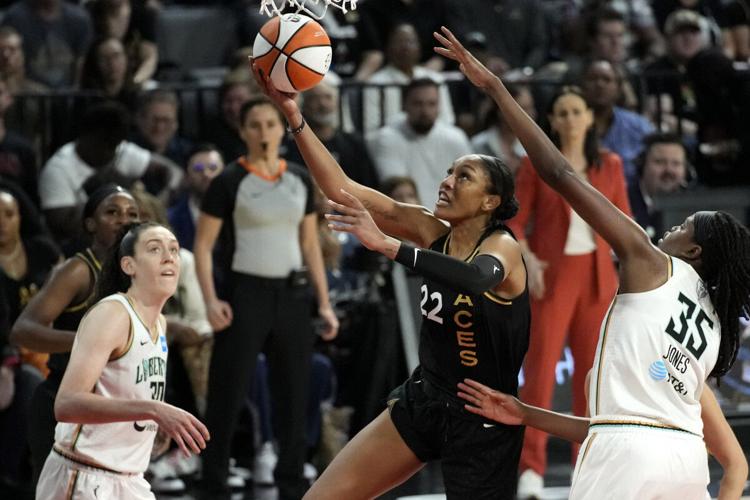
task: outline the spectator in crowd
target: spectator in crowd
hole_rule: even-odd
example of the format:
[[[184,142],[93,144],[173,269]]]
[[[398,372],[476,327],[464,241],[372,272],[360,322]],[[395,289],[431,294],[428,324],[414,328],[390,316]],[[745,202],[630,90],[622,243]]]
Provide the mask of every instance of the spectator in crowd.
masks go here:
[[[91,45],[85,59],[81,80],[81,88],[85,90],[97,91],[107,98],[118,101],[130,109],[134,108],[139,88],[132,81],[130,68],[128,59],[121,41],[113,37],[103,37],[95,40]]]
[[[549,408],[555,384],[555,368],[567,340],[575,360],[572,389],[574,414],[582,416],[585,412],[584,379],[593,363],[600,325],[619,283],[609,245],[587,225],[562,197],[543,183],[526,156],[517,175],[516,193],[520,206],[517,216],[508,223],[519,238],[527,268],[532,311],[530,345],[524,364],[525,384],[521,391],[523,401],[534,401],[534,405]],[[593,113],[579,88],[563,86],[551,101],[548,110],[551,137],[576,172],[626,214],[630,213],[621,161],[616,154],[599,149]],[[547,435],[530,427],[526,431],[520,465],[519,498],[539,498],[547,463]]]
[[[498,157],[502,159],[514,175],[519,168],[521,159],[527,154],[513,132],[504,120],[498,109],[489,98],[484,101],[485,114],[483,130],[471,138],[471,143],[475,153]],[[513,97],[531,118],[536,120],[536,112],[534,99],[529,87],[522,85],[514,85],[509,83],[506,86]]]
[[[22,37],[16,29],[11,26],[0,26],[0,76],[6,80],[9,90],[12,94],[23,93],[42,93],[47,91],[48,87],[27,77],[25,65],[25,56]]]
[[[131,77],[134,84],[140,86],[152,79],[156,71],[158,63],[158,48],[156,42],[156,20],[158,12],[154,5],[144,0],[94,0],[86,3],[90,12],[95,34],[99,36],[114,37],[121,41],[132,67]]]
[[[338,86],[333,83],[333,79],[327,76],[323,81],[302,95],[302,108],[307,118],[308,123],[328,149],[335,157],[347,174],[353,179],[360,183],[369,187],[376,188],[378,183],[377,175],[362,137],[357,134],[341,131],[340,122],[339,93]],[[287,152],[286,156],[289,160],[304,166],[304,162],[294,142],[287,139],[285,145]]]
[[[558,78],[567,83],[577,83],[581,81],[583,73],[589,61],[600,60],[608,61],[622,76],[622,96],[620,105],[626,108],[635,108],[638,103],[638,95],[637,91],[640,75],[640,65],[638,60],[630,57],[629,44],[630,32],[624,16],[616,10],[605,5],[594,10],[585,16],[585,27],[587,51],[583,57],[574,54],[560,62],[554,62],[548,65],[538,73],[540,77]]]
[[[528,68],[536,69],[546,62],[548,47],[548,29],[540,0],[475,0],[471,2],[456,2],[456,18],[451,20],[451,25],[455,25],[457,31],[462,35],[474,31],[482,32],[487,37],[487,50],[491,56],[498,59],[501,63],[493,62],[493,66],[504,70]]]
[[[440,97],[440,112],[439,119],[452,124],[455,120],[451,98],[449,90],[441,74],[428,68],[418,65],[419,55],[419,40],[415,27],[409,24],[403,23],[394,26],[393,30],[389,33],[386,49],[386,65],[368,78],[367,83],[391,87],[385,89],[373,88],[364,89],[363,106],[364,130],[368,132],[384,125],[390,124],[402,116],[402,87],[415,79],[430,79],[439,85]]]
[[[630,186],[637,181],[635,159],[641,152],[644,136],[654,131],[653,126],[645,117],[616,105],[621,100],[623,79],[610,62],[603,60],[594,60],[589,63],[584,71],[582,83],[582,88],[586,99],[590,104],[594,114],[596,132],[601,145],[619,155],[622,160],[626,180]]]
[[[399,202],[415,205],[422,205],[417,193],[417,187],[413,178],[406,176],[391,176],[382,181],[381,188],[381,192]]]
[[[12,26],[22,36],[26,58],[26,68],[28,76],[32,79],[55,89],[75,87],[79,80],[83,59],[92,37],[92,27],[88,13],[81,7],[73,3],[61,0],[21,0],[12,5],[6,12],[2,24]]]
[[[196,145],[188,160],[185,177],[186,184],[185,189],[174,204],[168,210],[168,220],[182,248],[192,251],[195,235],[195,230],[203,197],[207,190],[212,180],[224,170],[224,162],[220,152],[214,145],[207,143]]]
[[[242,106],[258,93],[256,86],[247,75],[247,69],[229,73],[223,82],[219,90],[220,113],[216,120],[207,130],[206,140],[217,146],[223,158],[229,161],[237,158],[246,153],[246,147],[239,133],[240,125],[239,117]]]
[[[668,18],[665,25],[665,32],[667,43],[667,53],[646,66],[643,71],[650,99],[646,106],[657,122],[660,129],[675,130],[684,135],[693,136],[696,132],[696,106],[694,90],[686,76],[688,62],[697,54],[708,46],[708,37],[704,27],[705,19],[695,12],[683,9],[673,12]]]
[[[173,92],[165,90],[154,90],[141,95],[136,112],[136,124],[137,130],[133,142],[144,148],[167,158],[181,167],[185,166],[193,146],[191,142],[178,134],[179,124],[179,101],[177,95]]]
[[[5,118],[9,109],[13,104],[13,98],[4,78],[0,75],[0,179],[7,179],[16,183],[34,203],[38,208],[39,204],[38,191],[38,175],[37,160],[32,145],[26,138],[7,127]]]
[[[674,193],[686,188],[694,176],[689,165],[686,150],[678,135],[671,133],[661,133],[657,132],[646,136],[643,140],[643,150],[635,161],[638,177],[638,182],[632,183],[628,189],[628,195],[634,218],[654,242],[659,238],[667,228],[663,227],[660,214],[654,204],[654,200],[660,196]]]
[[[198,276],[212,327],[216,333],[210,367],[206,422],[212,434],[212,440],[203,457],[203,488],[207,494],[226,494],[231,444],[240,408],[253,374],[258,353],[265,350],[268,361],[274,420],[278,428],[279,456],[274,475],[281,500],[301,498],[308,485],[303,477],[305,457],[305,423],[313,334],[310,328],[311,305],[307,295],[308,283],[312,285],[324,327],[321,335],[325,340],[335,337],[339,325],[330,304],[324,266],[319,243],[312,184],[305,169],[280,158],[279,149],[284,133],[283,117],[269,100],[258,98],[243,104],[240,115],[240,133],[246,144],[246,155],[231,163],[210,185],[203,199],[194,246]],[[212,251],[221,232],[224,237],[221,245],[233,252],[219,261],[230,276],[231,289],[217,290],[214,279]],[[303,264],[307,266],[307,274],[300,271]]]
[[[410,24],[415,28],[419,44],[417,62],[436,71],[442,71],[444,61],[431,50],[434,44],[432,33],[442,25],[446,25],[455,19],[451,4],[452,0],[379,0],[364,2],[358,10],[359,20],[356,28],[362,51],[362,59],[354,79],[365,81],[385,63],[385,56],[382,49],[386,46],[389,35],[400,24]]]
[[[30,445],[33,470],[33,484],[35,484],[54,441],[55,418],[53,408],[56,393],[65,371],[79,322],[87,310],[94,302],[95,290],[102,262],[108,249],[116,240],[122,228],[126,223],[138,220],[138,207],[130,194],[119,186],[106,184],[93,193],[84,207],[82,224],[86,233],[90,238],[90,246],[69,258],[57,268],[22,312],[13,327],[10,340],[13,344],[42,352],[51,353],[48,365],[50,372],[46,380],[36,390],[32,400],[32,414],[29,422],[30,430],[28,437]]]
[[[60,260],[59,250],[49,238],[38,214],[28,197],[15,185],[0,180],[0,295],[4,300],[2,315],[6,330],[0,332],[0,350],[3,354],[0,369],[0,395],[0,419],[0,445],[3,451],[0,460],[0,492],[6,487],[15,488],[15,493],[20,495],[29,483],[29,456],[26,436],[28,431],[29,405],[34,390],[46,374],[46,356],[23,349],[19,351],[8,346],[9,325],[13,323],[31,298],[42,285],[53,266]]]
[[[437,198],[438,187],[445,174],[445,158],[456,158],[471,153],[471,146],[465,133],[460,129],[437,119],[440,113],[440,86],[430,79],[418,79],[412,81],[404,90],[404,109],[407,115],[398,121],[375,132],[368,142],[368,147],[375,164],[379,177],[383,179],[392,176],[411,176],[417,184],[419,197],[426,206],[433,206]]]
[[[130,121],[126,109],[114,102],[106,102],[90,106],[81,119],[78,138],[64,145],[47,161],[40,174],[39,187],[41,205],[48,223],[58,241],[65,242],[77,235],[80,222],[80,211],[88,197],[87,193],[108,182],[117,182],[127,185],[140,178],[156,186],[164,196],[176,189],[182,179],[182,171],[163,158],[153,154],[126,140]]]

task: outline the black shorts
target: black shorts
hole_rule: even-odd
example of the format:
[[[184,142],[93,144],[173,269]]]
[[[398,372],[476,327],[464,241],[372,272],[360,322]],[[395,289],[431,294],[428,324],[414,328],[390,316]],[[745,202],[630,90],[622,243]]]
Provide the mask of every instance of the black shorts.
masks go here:
[[[416,373],[389,395],[390,416],[402,439],[421,461],[426,462],[440,459],[447,499],[515,499],[518,474],[518,465],[522,448],[524,426],[508,426],[489,421],[466,411],[457,399],[444,395]]]

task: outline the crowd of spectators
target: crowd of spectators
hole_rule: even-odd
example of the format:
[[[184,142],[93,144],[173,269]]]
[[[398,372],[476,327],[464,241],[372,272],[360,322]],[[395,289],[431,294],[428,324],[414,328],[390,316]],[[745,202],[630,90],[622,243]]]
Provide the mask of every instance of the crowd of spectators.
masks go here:
[[[586,131],[600,146],[606,169],[595,159],[580,170],[593,184],[611,185],[612,198],[655,239],[665,230],[658,199],[701,186],[750,186],[750,69],[750,10],[743,0],[359,0],[358,9],[345,14],[331,8],[321,22],[333,40],[333,67],[321,84],[299,96],[307,122],[353,180],[372,188],[403,193],[404,199],[433,208],[439,184],[453,160],[467,153],[500,156],[519,177],[524,218],[516,227],[518,239],[531,241],[527,256],[540,282],[554,286],[555,268],[559,255],[535,259],[534,234],[546,223],[542,193],[536,193],[522,147],[494,107],[458,76],[455,66],[433,53],[432,31],[449,25],[483,62],[506,81],[513,96],[531,116],[553,133],[563,123],[549,104],[562,88],[576,95],[591,118]],[[180,240],[190,272],[172,305],[170,341],[181,347],[172,352],[181,358],[168,396],[188,401],[201,416],[212,399],[209,369],[213,333],[191,254],[204,198],[213,180],[248,151],[250,125],[243,123],[243,107],[260,93],[247,68],[246,57],[262,19],[257,0],[202,2],[195,0],[21,0],[0,2],[0,389],[0,449],[15,450],[0,457],[0,496],[28,494],[33,488],[24,438],[31,394],[45,376],[44,354],[20,349],[9,341],[14,321],[60,260],[86,247],[80,215],[91,193],[112,182],[131,190],[144,217],[168,220]],[[402,349],[388,330],[399,330],[391,308],[414,306],[395,302],[390,265],[319,223],[319,237],[333,305],[341,323],[340,337],[327,344],[318,338],[315,354],[324,353],[329,361],[312,363],[316,386],[329,388],[311,404],[328,408],[323,416],[307,411],[319,429],[309,430],[305,460],[322,467],[338,445],[331,426],[353,433],[372,417],[390,387],[406,369]],[[239,488],[255,474],[256,481],[274,482],[267,469],[277,462],[271,441],[281,438],[267,421],[286,412],[251,394],[231,397],[241,407],[232,453],[237,460],[227,481]],[[198,15],[208,9],[229,12],[234,26],[205,26],[205,32],[230,32],[226,54],[202,68],[188,68],[159,52],[168,33],[160,19],[192,9]],[[559,346],[533,354],[546,368],[526,371],[547,379],[577,316],[570,313],[564,322],[557,317],[566,306],[545,304],[543,287],[535,292],[535,315],[550,324],[572,324],[559,332]],[[176,478],[198,469],[171,453],[168,466],[154,467],[154,485],[168,490],[186,487]],[[544,473],[543,437],[525,457],[525,467]],[[293,141],[285,137],[278,145],[278,157],[305,167]],[[396,368],[386,369],[371,358],[374,346],[390,352]],[[354,407],[353,425],[335,424],[335,407]],[[615,268],[598,240],[590,238],[599,267]],[[575,373],[585,374],[593,345],[588,340]],[[363,385],[370,393],[358,394],[348,381],[377,377],[381,380]],[[254,355],[246,363],[257,395],[259,375]],[[305,200],[305,215],[326,212],[323,203]],[[551,380],[537,394],[540,403],[550,400]],[[211,36],[201,32],[194,43],[211,42]],[[228,202],[219,195],[212,206]],[[316,474],[307,464],[307,479]]]

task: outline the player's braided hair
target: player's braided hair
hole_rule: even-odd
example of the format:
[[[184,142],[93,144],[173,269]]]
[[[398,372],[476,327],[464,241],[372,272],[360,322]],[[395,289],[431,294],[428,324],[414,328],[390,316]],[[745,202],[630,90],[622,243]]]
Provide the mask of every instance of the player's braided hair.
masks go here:
[[[739,317],[750,312],[750,231],[735,218],[726,212],[700,212],[694,215],[694,239],[701,247],[701,275],[705,282],[709,296],[720,320],[721,328],[721,339],[717,361],[711,375],[719,378],[727,373],[732,366],[737,356],[739,347]]]

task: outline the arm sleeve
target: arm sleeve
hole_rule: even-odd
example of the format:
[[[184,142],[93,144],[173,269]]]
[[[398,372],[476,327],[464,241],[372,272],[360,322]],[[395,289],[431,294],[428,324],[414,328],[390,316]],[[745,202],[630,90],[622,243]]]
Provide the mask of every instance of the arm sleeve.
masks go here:
[[[417,248],[402,242],[396,256],[395,261],[411,269],[425,277],[449,287],[457,291],[467,291],[472,294],[479,294],[490,290],[504,280],[505,272],[502,263],[495,257],[485,254],[480,254],[469,263],[465,262],[435,251]]]

